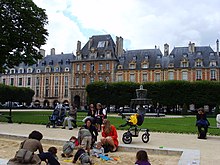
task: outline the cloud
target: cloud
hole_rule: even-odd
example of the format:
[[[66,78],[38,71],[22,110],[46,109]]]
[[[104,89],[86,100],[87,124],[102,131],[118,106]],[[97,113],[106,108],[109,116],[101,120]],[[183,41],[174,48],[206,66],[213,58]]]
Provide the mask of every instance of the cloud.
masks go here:
[[[188,0],[183,1],[173,0],[157,0],[153,1],[147,0],[112,0],[110,1],[96,0],[34,0],[35,3],[42,8],[45,8],[48,15],[49,21],[48,30],[50,34],[47,44],[44,46],[47,50],[55,46],[57,53],[64,52],[75,52],[77,39],[81,41],[85,44],[91,35],[110,34],[113,36],[122,36],[125,42],[124,47],[126,49],[148,49],[152,48],[156,45],[162,48],[165,43],[169,44],[171,49],[175,46],[187,46],[190,40],[198,45],[204,46],[211,45],[215,46],[216,39],[219,38],[220,32],[220,12],[218,8],[220,5],[220,1],[216,0],[209,1],[205,0],[196,0],[192,1]]]

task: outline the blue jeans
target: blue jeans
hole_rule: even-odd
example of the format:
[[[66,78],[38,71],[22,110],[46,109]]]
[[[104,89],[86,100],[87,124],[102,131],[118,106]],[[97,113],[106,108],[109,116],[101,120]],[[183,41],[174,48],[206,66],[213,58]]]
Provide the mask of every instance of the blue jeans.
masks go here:
[[[38,155],[42,161],[46,161],[47,160],[49,164],[54,165],[60,165],[60,164],[50,152],[43,152],[39,154]]]

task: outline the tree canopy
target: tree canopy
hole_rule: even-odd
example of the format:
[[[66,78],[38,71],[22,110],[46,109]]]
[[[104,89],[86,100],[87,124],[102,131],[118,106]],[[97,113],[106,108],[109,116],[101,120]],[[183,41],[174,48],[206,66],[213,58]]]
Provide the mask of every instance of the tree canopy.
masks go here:
[[[23,62],[30,65],[35,64],[37,60],[42,58],[42,56],[39,52],[40,47],[45,44],[48,34],[47,30],[43,27],[48,24],[47,16],[44,9],[37,7],[35,3],[31,0],[1,0],[0,3],[0,63],[0,72],[4,72],[4,69],[13,67],[18,65]]]

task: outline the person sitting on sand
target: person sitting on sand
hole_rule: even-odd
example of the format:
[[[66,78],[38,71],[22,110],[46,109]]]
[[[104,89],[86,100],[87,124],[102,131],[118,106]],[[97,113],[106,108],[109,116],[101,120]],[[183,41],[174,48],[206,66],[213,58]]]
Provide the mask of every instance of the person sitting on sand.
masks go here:
[[[102,133],[102,137],[101,139],[102,145],[109,145],[111,146],[110,150],[111,152],[115,152],[117,149],[119,144],[118,139],[118,135],[116,129],[114,125],[111,125],[110,121],[108,119],[104,119],[103,124]]]

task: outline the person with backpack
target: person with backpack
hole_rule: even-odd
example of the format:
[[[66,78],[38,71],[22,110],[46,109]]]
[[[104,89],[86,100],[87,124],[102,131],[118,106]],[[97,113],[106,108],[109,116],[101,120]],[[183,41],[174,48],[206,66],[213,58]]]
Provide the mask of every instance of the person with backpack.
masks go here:
[[[68,140],[70,141],[66,141],[63,146],[63,153],[60,155],[63,157],[72,157],[73,155],[73,150],[79,146],[79,142],[77,138],[74,136],[73,136]]]

